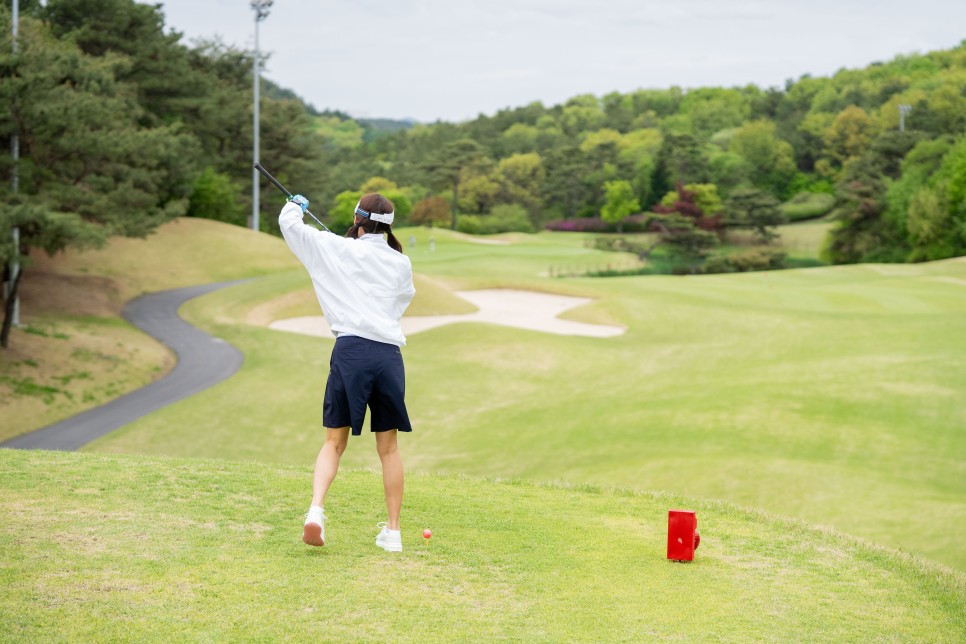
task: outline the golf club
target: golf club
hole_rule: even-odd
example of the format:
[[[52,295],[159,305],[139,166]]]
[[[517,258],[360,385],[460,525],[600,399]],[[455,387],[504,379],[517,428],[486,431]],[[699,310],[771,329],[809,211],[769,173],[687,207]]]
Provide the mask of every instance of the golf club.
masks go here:
[[[254,162],[254,168],[260,172],[263,175],[291,200],[293,195],[262,166],[259,162]],[[316,216],[306,209],[304,214],[307,214],[321,226],[326,232],[333,232],[325,226]]]

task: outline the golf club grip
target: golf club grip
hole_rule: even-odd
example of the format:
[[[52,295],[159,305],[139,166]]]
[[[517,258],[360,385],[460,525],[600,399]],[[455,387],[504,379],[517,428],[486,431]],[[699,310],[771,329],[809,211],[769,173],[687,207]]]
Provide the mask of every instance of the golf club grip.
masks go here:
[[[293,195],[262,166],[258,162],[254,162],[254,168],[260,172],[263,175],[271,182],[282,192],[288,197],[291,198]]]
[[[257,170],[269,180],[282,192],[290,199],[294,196],[262,166],[258,162],[254,162],[254,168]],[[306,209],[303,214],[307,214],[321,226],[324,231],[331,232],[329,228],[324,225],[316,216]]]

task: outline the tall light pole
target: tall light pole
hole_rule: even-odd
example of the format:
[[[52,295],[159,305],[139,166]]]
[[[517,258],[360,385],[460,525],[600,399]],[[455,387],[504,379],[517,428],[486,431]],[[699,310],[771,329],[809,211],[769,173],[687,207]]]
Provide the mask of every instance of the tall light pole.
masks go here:
[[[255,12],[255,41],[253,71],[253,92],[254,98],[253,115],[253,161],[256,163],[260,161],[259,140],[259,129],[260,125],[259,114],[260,74],[259,23],[268,16],[273,0],[251,0],[250,5]],[[259,174],[253,163],[252,178],[252,230],[259,231],[259,221]]]
[[[20,270],[19,256],[20,240],[19,227],[12,226],[13,257],[10,264],[9,277],[9,283],[5,285],[5,295],[10,294],[15,286]],[[19,190],[19,136],[15,129],[11,137],[11,152],[12,162],[11,183],[12,193],[15,197]],[[15,56],[19,50],[17,41],[19,17],[19,0],[12,0],[12,51]],[[19,295],[14,298],[11,322],[13,326],[19,326]]]
[[[900,132],[904,132],[905,128],[905,118],[911,111],[911,105],[905,104],[900,104],[898,107],[900,114]]]

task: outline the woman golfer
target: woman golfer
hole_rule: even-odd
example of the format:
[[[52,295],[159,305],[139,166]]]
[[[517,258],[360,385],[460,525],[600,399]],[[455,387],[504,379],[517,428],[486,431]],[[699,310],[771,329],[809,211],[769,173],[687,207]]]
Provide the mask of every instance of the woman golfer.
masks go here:
[[[391,230],[394,217],[393,203],[376,193],[364,195],[355,208],[354,223],[344,238],[303,224],[302,218],[309,202],[298,194],[280,210],[279,223],[285,241],[308,271],[327,322],[336,336],[324,398],[323,424],[327,432],[325,442],[318,455],[313,476],[313,498],[303,527],[303,542],[315,546],[324,546],[324,499],[335,477],[350,434],[361,435],[367,405],[371,413],[371,429],[375,434],[377,451],[381,460],[388,520],[376,538],[376,545],[390,552],[401,552],[400,514],[404,484],[403,468],[397,445],[397,433],[412,431],[404,400],[405,376],[400,347],[406,344],[399,321],[415,294],[411,264]]]

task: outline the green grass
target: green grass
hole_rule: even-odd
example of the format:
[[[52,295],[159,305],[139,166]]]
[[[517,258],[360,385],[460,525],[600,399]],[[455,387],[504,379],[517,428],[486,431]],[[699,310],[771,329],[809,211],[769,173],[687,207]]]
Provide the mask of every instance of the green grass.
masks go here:
[[[57,421],[111,400],[126,392],[148,384],[175,361],[167,359],[165,348],[122,320],[108,317],[84,317],[47,314],[31,315],[31,327],[42,332],[12,334],[11,347],[0,353],[0,441]]]
[[[110,278],[125,299],[144,293],[214,282],[254,277],[296,268],[300,265],[281,239],[217,221],[193,218],[179,218],[160,227],[145,239],[116,237],[110,239],[103,249],[61,254],[53,259],[39,258],[38,265],[41,270],[54,270],[63,275],[94,275]],[[28,271],[24,280],[31,278]]]
[[[428,253],[428,230],[414,230],[418,244],[411,254],[421,292],[417,313],[452,312],[452,289],[510,287],[594,297],[566,318],[627,326],[627,335],[607,340],[556,336],[477,324],[451,325],[413,336],[404,351],[415,433],[401,437],[407,467],[406,552],[393,564],[368,544],[384,513],[371,438],[353,439],[329,502],[330,546],[318,553],[298,542],[312,463],[321,441],[321,398],[332,341],[270,331],[262,326],[271,316],[311,313],[312,294],[305,271],[277,254],[280,241],[264,239],[267,254],[246,268],[261,278],[187,303],[181,314],[242,348],[246,365],[235,377],[94,442],[83,455],[0,453],[3,514],[0,631],[12,639],[397,639],[646,640],[659,638],[962,641],[965,629],[963,575],[918,559],[919,555],[966,571],[966,548],[958,542],[966,524],[966,261],[904,266],[864,266],[683,278],[550,279],[550,266],[599,266],[614,255],[585,248],[582,235],[503,235],[506,245],[481,244],[436,230],[437,252]],[[188,278],[151,260],[139,268],[137,253],[156,258],[180,243],[176,234],[118,254],[126,268],[111,267],[112,256],[66,265],[73,275],[130,272],[117,289],[124,294],[201,278],[223,279],[245,244],[209,240],[201,228],[191,243],[215,249]],[[667,563],[663,553],[667,509],[681,504],[698,510],[704,541],[693,566]],[[101,377],[86,364],[58,370],[45,382],[33,374],[43,363],[26,354],[16,359],[15,378],[57,388],[87,386]],[[45,345],[74,346],[82,335],[51,313],[34,325],[46,334],[21,334]],[[385,588],[402,589],[402,605],[366,599]],[[816,243],[821,223],[788,226]],[[141,372],[157,371],[159,360],[141,352]],[[695,497],[721,499],[770,512],[762,514]],[[437,533],[428,549],[417,538],[424,526]],[[104,454],[130,452],[176,458]],[[832,528],[814,531],[799,520]]]
[[[692,278],[656,277],[554,281],[539,275],[547,257],[586,252],[567,236],[539,236],[508,246],[439,245],[449,260],[415,254],[415,269],[458,287],[506,285],[597,297],[597,301],[567,317],[628,326],[628,334],[614,339],[571,338],[483,325],[455,325],[412,336],[404,352],[408,375],[408,402],[417,432],[403,438],[409,464],[417,470],[617,485],[727,500],[821,524],[966,570],[966,485],[966,261],[953,261],[907,266],[857,266]],[[193,301],[182,311],[190,319],[238,345],[246,354],[245,368],[231,380],[137,422],[91,445],[89,450],[250,459],[297,464],[312,462],[320,441],[321,399],[331,342],[234,323],[253,304],[293,288],[308,288],[306,277],[295,272],[266,278]],[[346,456],[349,467],[378,466],[371,455],[356,451]]]
[[[879,640],[957,642],[966,638],[966,580],[963,575],[835,533],[724,504],[654,493],[424,475],[408,477],[403,554],[387,554],[374,547],[375,523],[384,516],[379,476],[366,470],[342,471],[329,499],[328,546],[315,550],[300,543],[302,512],[310,476],[310,467],[272,466],[254,463],[2,450],[0,454],[0,507],[5,518],[0,525],[0,639],[11,641],[280,641],[284,640],[379,641],[649,641],[659,639],[837,641]],[[696,510],[703,539],[694,562],[685,565],[665,560],[667,509],[682,506]],[[428,546],[418,537],[424,526],[435,532]]]
[[[829,230],[834,224],[829,221],[819,220],[821,221],[809,221],[793,224],[789,224],[777,227],[781,245],[790,258],[797,259],[818,259],[826,236]]]

